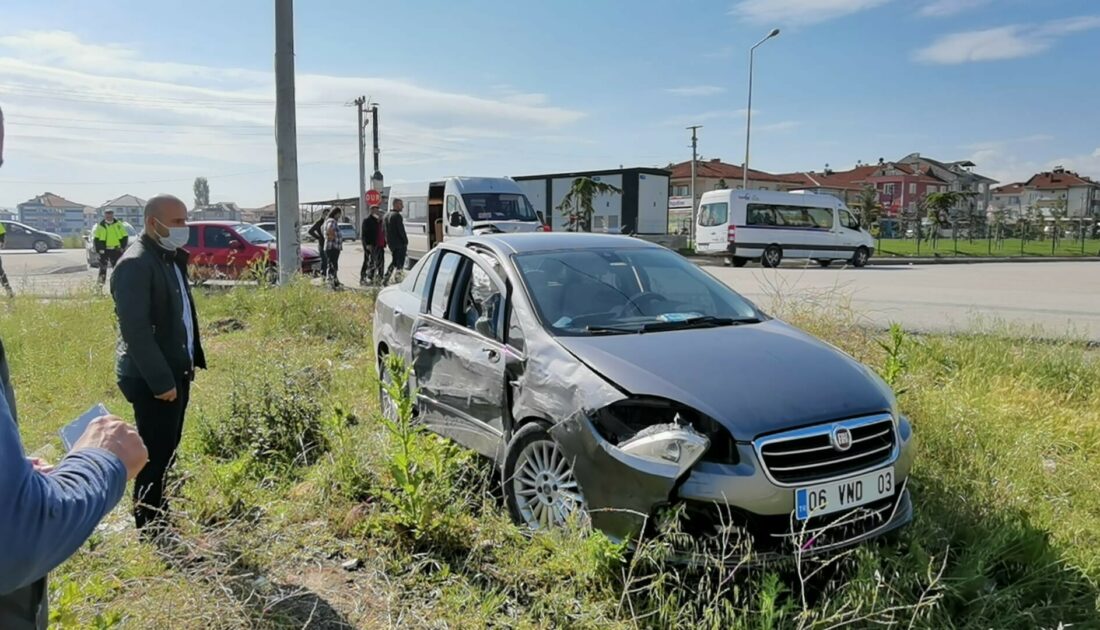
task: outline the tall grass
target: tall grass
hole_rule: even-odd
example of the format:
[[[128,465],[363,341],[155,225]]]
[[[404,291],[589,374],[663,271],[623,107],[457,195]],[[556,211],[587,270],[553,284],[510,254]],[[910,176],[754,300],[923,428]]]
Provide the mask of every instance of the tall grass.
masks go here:
[[[825,628],[840,627],[1013,628],[1097,627],[1100,568],[1100,500],[1094,490],[1100,474],[1100,360],[1083,343],[1030,341],[1004,329],[951,337],[911,337],[898,327],[885,335],[861,326],[858,317],[839,317],[828,301],[782,304],[783,315],[877,368],[898,392],[920,447],[910,483],[916,509],[915,522],[893,540],[876,542],[829,558],[754,567],[739,563],[741,544],[735,536],[700,551],[708,562],[686,569],[675,556],[695,543],[679,532],[675,513],[632,551],[580,526],[531,535],[506,518],[492,466],[423,430],[410,415],[411,406],[389,422],[379,418],[374,358],[370,346],[371,298],[298,286],[203,291],[198,305],[212,370],[199,375],[173,485],[182,548],[166,551],[139,542],[120,509],[88,546],[54,574],[51,596],[58,628],[118,624],[124,627],[520,627]],[[109,298],[42,302],[19,297],[0,317],[0,335],[8,348],[24,419],[21,431],[30,445],[54,442],[56,428],[98,399],[127,416],[112,375],[114,324]]]

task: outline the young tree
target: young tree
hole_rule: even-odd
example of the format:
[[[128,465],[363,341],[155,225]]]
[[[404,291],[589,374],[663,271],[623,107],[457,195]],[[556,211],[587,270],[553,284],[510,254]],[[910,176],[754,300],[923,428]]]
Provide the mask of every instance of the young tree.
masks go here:
[[[570,190],[557,208],[565,214],[569,231],[590,231],[594,209],[592,202],[594,197],[601,194],[622,194],[622,189],[603,182],[598,182],[588,177],[580,177],[573,180]]]
[[[873,186],[865,185],[860,192],[856,204],[858,205],[861,222],[869,228],[878,218],[883,208],[878,199],[878,192]]]
[[[207,178],[203,177],[197,177],[194,181],[193,188],[195,207],[196,209],[208,206],[210,202],[210,190]]]
[[[930,193],[921,204],[933,223],[933,232],[932,236],[933,248],[935,248],[939,237],[939,231],[951,210],[970,198],[971,193],[956,191]]]
[[[1053,255],[1058,243],[1063,235],[1066,216],[1067,212],[1065,199],[1058,199],[1053,201],[1049,202],[1050,211],[1053,224],[1052,227],[1052,245],[1051,250]]]

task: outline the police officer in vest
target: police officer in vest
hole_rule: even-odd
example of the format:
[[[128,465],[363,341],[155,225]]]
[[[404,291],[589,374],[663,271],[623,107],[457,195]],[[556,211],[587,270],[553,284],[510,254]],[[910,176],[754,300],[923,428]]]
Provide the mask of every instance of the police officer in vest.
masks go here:
[[[104,218],[96,227],[93,236],[93,243],[99,258],[99,274],[98,281],[101,286],[105,283],[108,265],[115,267],[128,244],[128,234],[121,222],[115,220],[113,210],[105,210]]]

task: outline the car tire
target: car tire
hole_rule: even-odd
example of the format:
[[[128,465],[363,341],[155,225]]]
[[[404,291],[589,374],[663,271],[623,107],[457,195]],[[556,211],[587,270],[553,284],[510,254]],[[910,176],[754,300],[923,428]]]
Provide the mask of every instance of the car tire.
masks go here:
[[[820,267],[825,268],[829,267],[833,261],[830,259],[816,259],[815,261]]]
[[[783,256],[781,247],[777,245],[773,244],[766,247],[760,259],[761,265],[767,268],[774,268],[780,265]]]
[[[736,268],[742,268],[748,263],[748,259],[741,257],[735,257],[730,258],[731,265]]]
[[[855,267],[860,268],[865,267],[870,257],[870,253],[867,247],[862,247],[857,248],[851,260],[851,264]]]
[[[517,525],[536,531],[563,526],[574,514],[580,523],[588,523],[582,491],[573,473],[572,466],[544,425],[534,422],[522,426],[513,436],[507,446],[501,473],[501,485],[510,516]]]
[[[49,251],[49,247],[48,243],[44,240],[36,240],[33,244],[33,248],[36,252],[41,254]]]

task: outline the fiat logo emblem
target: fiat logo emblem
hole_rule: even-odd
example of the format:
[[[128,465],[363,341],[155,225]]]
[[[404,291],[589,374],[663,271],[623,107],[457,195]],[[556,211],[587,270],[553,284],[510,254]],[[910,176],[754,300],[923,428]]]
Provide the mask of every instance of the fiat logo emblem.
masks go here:
[[[848,451],[852,443],[852,438],[850,430],[844,427],[835,427],[831,434],[831,440],[833,448],[838,451]]]

